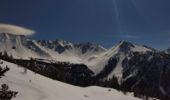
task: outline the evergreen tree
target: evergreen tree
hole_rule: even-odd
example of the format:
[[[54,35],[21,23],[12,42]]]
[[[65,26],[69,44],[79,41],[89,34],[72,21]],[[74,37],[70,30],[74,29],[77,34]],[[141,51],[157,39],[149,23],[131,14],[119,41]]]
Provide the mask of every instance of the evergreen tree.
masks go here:
[[[9,90],[9,89],[8,85],[4,84],[2,84],[0,88],[0,100],[11,100],[14,96],[15,98],[18,92],[13,91]],[[7,66],[4,68],[3,69],[0,65],[0,79],[3,75],[4,77],[4,75],[9,69]]]
[[[0,90],[0,100],[11,100],[14,96],[15,98],[17,94],[18,93],[10,90],[9,89],[8,85],[4,84],[2,84]]]

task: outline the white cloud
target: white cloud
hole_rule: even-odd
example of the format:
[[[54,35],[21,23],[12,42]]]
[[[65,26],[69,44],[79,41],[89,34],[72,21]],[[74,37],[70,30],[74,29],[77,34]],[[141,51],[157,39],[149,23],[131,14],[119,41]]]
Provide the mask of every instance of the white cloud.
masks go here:
[[[0,24],[0,33],[5,33],[17,35],[22,35],[29,36],[34,34],[35,32],[36,31],[32,30],[22,27],[14,25],[6,24]]]

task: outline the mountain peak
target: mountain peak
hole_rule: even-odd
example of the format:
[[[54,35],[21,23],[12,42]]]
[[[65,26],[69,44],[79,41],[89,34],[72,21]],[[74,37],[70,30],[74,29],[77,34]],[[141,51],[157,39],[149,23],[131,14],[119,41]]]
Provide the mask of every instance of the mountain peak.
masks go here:
[[[126,53],[128,53],[131,49],[132,48],[136,47],[131,43],[127,41],[123,40],[121,41],[120,41],[118,45],[119,49],[119,51]]]
[[[134,47],[134,46],[131,42],[124,40],[123,40],[119,42],[119,45],[124,47],[125,46],[129,46]]]
[[[117,45],[112,48],[112,50],[115,50],[113,51],[117,50],[118,52],[122,52],[126,54],[130,52],[144,52],[151,51],[155,51],[155,50],[149,47],[141,45],[134,44],[130,42],[123,40],[121,41],[117,44]]]

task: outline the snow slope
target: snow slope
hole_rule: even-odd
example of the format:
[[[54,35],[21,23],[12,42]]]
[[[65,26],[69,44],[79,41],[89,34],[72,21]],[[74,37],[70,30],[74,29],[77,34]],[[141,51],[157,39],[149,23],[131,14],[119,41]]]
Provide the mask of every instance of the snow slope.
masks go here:
[[[116,67],[115,68],[114,72],[109,76],[113,77],[111,76],[115,75],[119,77],[121,77],[122,72],[121,72],[123,68],[122,67],[122,61],[126,58],[124,57],[129,57],[132,52],[139,52],[143,53],[141,52],[154,51],[150,48],[144,47],[145,46],[135,45],[129,42],[125,41],[120,41],[119,43],[114,46],[110,49],[109,49],[105,52],[100,54],[95,57],[94,58],[94,59],[86,64],[91,67],[88,67],[94,72],[97,74],[101,72],[105,66],[106,65],[107,65],[109,60],[114,57],[118,57],[116,58],[119,59]]]
[[[140,100],[140,99],[132,97],[131,94],[125,95],[124,96],[121,92],[115,91],[117,90],[107,88],[103,88],[95,86],[85,88],[79,87],[74,86],[59,82],[60,81],[55,81],[34,73],[28,70],[24,74],[24,69],[21,67],[14,64],[3,61],[3,66],[9,65],[8,66],[10,69],[11,70],[6,73],[6,76],[1,79],[1,84],[4,83],[8,84],[9,85],[11,90],[15,90],[19,92],[19,93],[16,98],[12,99],[15,100]]]

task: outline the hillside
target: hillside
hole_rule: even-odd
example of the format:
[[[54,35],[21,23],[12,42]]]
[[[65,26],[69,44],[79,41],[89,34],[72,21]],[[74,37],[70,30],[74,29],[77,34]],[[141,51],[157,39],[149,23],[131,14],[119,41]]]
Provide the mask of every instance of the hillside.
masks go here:
[[[6,65],[11,69],[9,70],[11,71],[7,72],[6,76],[2,78],[1,82],[4,83],[8,84],[10,87],[10,89],[18,91],[19,93],[16,98],[12,99],[15,100],[59,100],[141,100],[130,96],[133,94],[124,95],[124,94],[113,89],[97,87],[98,86],[93,86],[85,88],[74,86],[59,82],[60,81],[55,81],[37,74],[28,70],[26,71],[21,67],[14,64],[3,61],[3,66],[7,66]]]

